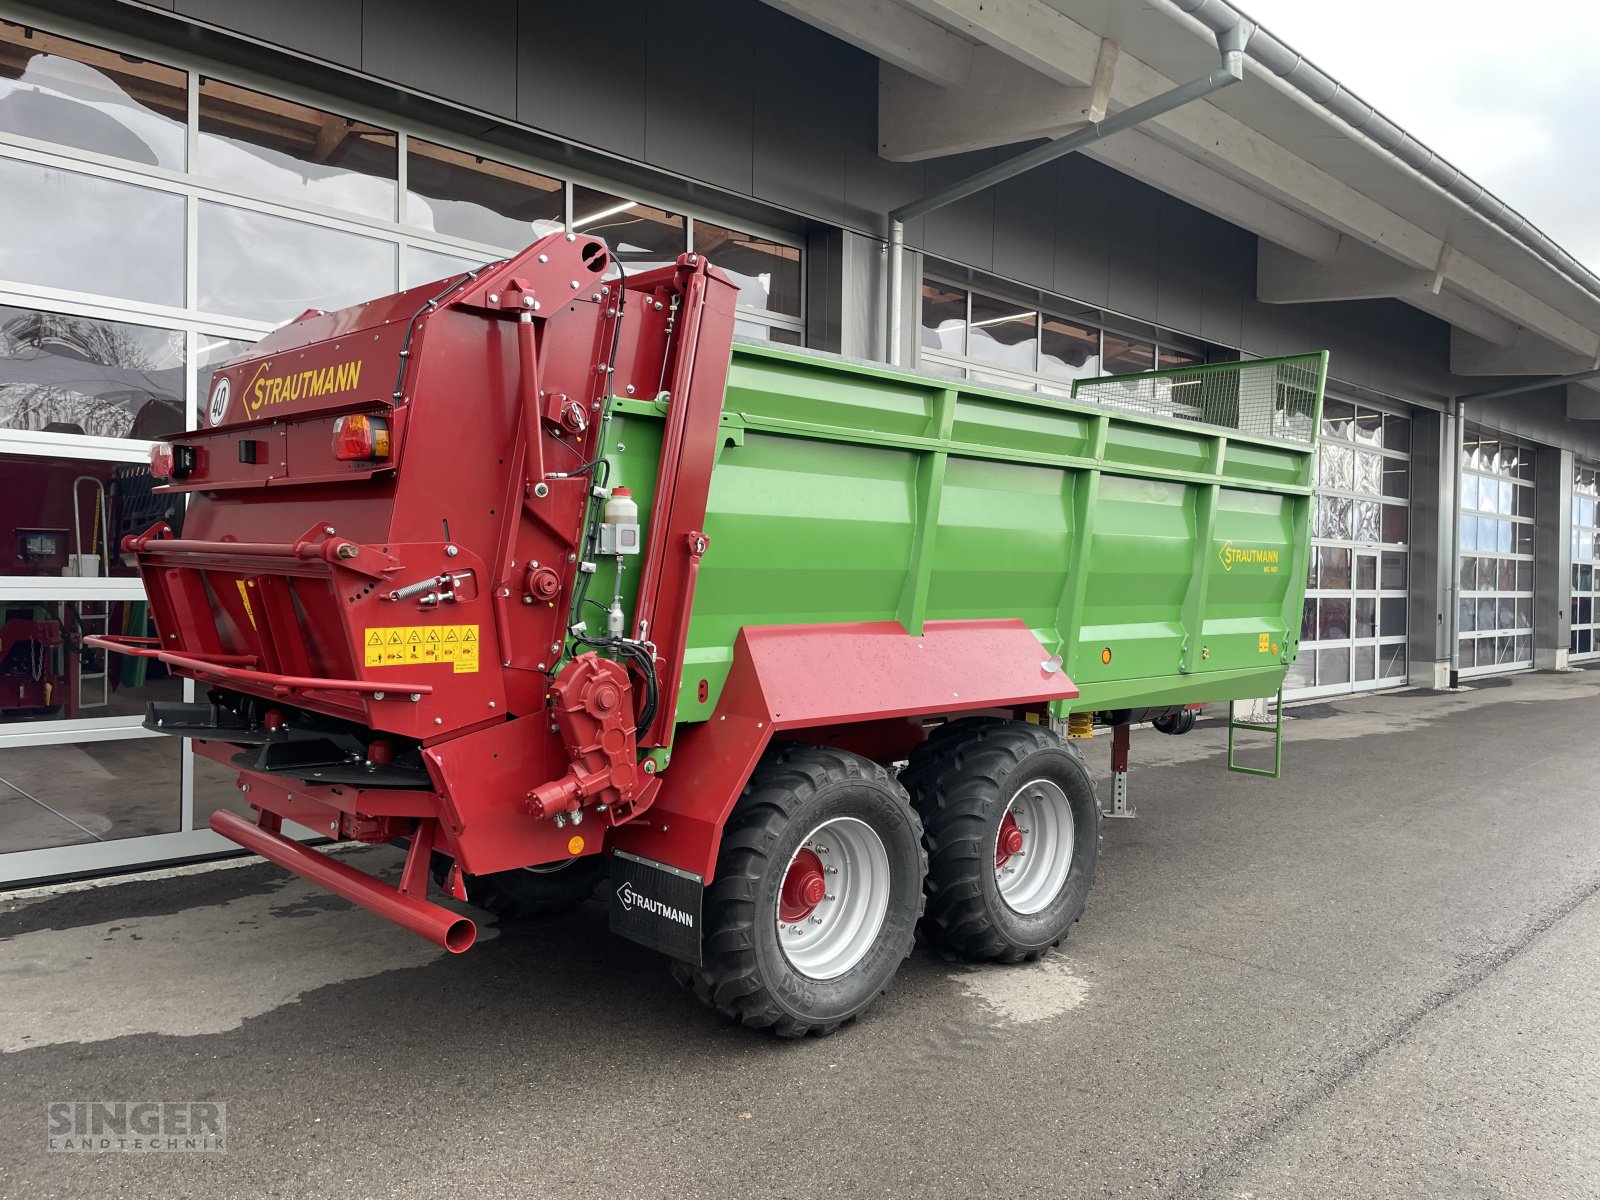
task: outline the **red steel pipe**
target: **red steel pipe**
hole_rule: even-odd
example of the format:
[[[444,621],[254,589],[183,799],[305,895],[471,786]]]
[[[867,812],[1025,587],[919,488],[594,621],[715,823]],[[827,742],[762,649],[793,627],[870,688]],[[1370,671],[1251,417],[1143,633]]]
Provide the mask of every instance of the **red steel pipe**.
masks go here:
[[[447,909],[404,893],[362,872],[261,827],[227,810],[215,811],[209,825],[217,833],[283,867],[454,953],[462,953],[474,943],[477,932],[473,921]]]

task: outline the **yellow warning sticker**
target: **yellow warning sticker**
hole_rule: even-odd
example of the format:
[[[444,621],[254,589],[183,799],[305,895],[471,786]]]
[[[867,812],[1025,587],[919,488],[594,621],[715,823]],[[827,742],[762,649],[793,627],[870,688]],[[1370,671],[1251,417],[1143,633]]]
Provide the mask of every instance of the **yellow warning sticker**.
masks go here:
[[[455,673],[476,673],[479,669],[479,624],[422,626],[368,627],[364,632],[365,666],[378,667],[451,663]]]

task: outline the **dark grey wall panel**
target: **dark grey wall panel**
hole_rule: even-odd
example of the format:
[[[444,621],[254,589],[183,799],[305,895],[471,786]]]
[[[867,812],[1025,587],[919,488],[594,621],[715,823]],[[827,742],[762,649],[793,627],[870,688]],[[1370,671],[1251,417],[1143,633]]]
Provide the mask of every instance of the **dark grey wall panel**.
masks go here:
[[[1159,297],[1159,253],[1158,236],[1162,194],[1121,176],[1114,194],[1109,194],[1104,216],[1104,235],[1108,249],[1109,273],[1106,306],[1116,311],[1145,320],[1154,319]]]
[[[1158,323],[1184,333],[1199,337],[1209,256],[1207,244],[1217,222],[1206,214],[1180,201],[1163,196],[1160,204],[1157,271],[1158,289],[1155,319]]]
[[[846,221],[854,227],[880,237],[885,236],[885,214],[892,209],[925,194],[925,164],[890,162],[879,157],[877,122],[878,71],[876,60],[864,54],[841,54],[836,50],[826,64],[818,67],[818,73],[846,104],[847,115],[840,132],[844,139]],[[925,220],[919,218],[906,224],[907,243],[921,244]]]
[[[924,233],[921,250],[986,271],[993,271],[995,208],[995,190],[991,188],[928,213],[924,219]],[[925,188],[931,193],[994,165],[1001,157],[1000,151],[986,150],[926,162]]]
[[[1119,176],[1105,167],[1080,156],[1072,156],[1051,166],[1055,182],[1054,291],[1097,307],[1107,305],[1109,293],[1110,257],[1105,233],[1108,213]]]
[[[372,0],[364,6],[361,69],[419,90],[515,120],[517,87],[516,67],[518,6],[514,0],[452,0],[447,6],[423,0]],[[527,6],[530,18],[536,6]]]
[[[516,111],[519,122],[629,158],[642,159],[645,154],[645,74],[641,67],[646,58],[648,0],[615,0],[602,21],[592,9],[581,5],[551,4],[526,5],[519,15]]]
[[[1047,168],[1025,174],[996,187],[994,200],[993,269],[996,274],[1049,290],[1053,288],[1055,248],[1055,194],[1060,182],[1058,173]]]
[[[255,0],[180,0],[174,7],[176,12],[335,63],[358,68],[362,67],[362,0],[278,0],[274,3],[260,3]]]
[[[763,4],[754,5],[753,144],[753,195],[832,223],[845,224],[846,129],[849,121],[850,92],[832,85],[830,77],[818,75],[818,64],[828,64],[838,43],[826,35]]]
[[[748,195],[753,187],[753,145],[755,72],[753,34],[756,3],[731,4],[721,0],[682,0],[672,5],[652,5],[648,25],[648,51],[644,69],[646,77],[645,158],[653,165]]]
[[[1204,263],[1201,318],[1198,333],[1202,338],[1230,347],[1240,347],[1243,340],[1243,308],[1254,292],[1256,240],[1250,233],[1219,221],[1209,221],[1203,242]]]

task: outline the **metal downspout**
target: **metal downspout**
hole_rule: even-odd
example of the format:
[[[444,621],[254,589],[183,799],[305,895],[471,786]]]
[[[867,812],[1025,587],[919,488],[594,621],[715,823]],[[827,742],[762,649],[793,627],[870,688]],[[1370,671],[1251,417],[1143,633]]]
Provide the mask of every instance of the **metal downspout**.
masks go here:
[[[1548,266],[1591,295],[1600,297],[1600,278],[1521,215],[1459,169],[1287,46],[1269,31],[1256,25],[1245,43],[1245,53],[1265,71],[1428,180],[1469,211],[1529,249]],[[1165,0],[1168,4],[1218,34],[1249,19],[1226,0]]]
[[[1222,63],[1216,70],[1067,135],[1041,145],[888,212],[888,250],[887,359],[891,366],[901,365],[904,221],[920,216],[1071,153],[1238,82],[1243,78],[1243,49],[1256,26],[1241,16],[1231,26],[1215,31]]]
[[[1457,397],[1453,402],[1449,417],[1449,426],[1452,432],[1450,460],[1453,474],[1450,491],[1452,497],[1450,571],[1447,593],[1449,598],[1446,624],[1449,648],[1448,688],[1453,689],[1459,687],[1460,671],[1459,647],[1460,643],[1462,495],[1462,485],[1465,399]]]

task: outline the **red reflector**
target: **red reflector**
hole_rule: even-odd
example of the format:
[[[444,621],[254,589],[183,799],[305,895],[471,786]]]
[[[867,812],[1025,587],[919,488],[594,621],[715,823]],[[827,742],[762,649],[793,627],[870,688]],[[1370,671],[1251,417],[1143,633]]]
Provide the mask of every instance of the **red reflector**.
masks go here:
[[[334,425],[333,447],[335,458],[341,460],[365,460],[389,457],[390,451],[390,435],[387,423],[384,419],[363,414],[354,414],[338,418]]]
[[[173,478],[174,458],[172,447],[168,444],[158,442],[150,448],[150,471],[153,478],[163,480]]]

